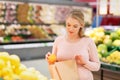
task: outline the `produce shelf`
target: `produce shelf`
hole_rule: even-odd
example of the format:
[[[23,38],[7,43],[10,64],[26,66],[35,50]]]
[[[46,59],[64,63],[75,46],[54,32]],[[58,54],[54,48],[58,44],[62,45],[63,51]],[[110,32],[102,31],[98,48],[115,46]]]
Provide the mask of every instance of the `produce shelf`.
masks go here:
[[[0,45],[4,45],[17,44],[22,44],[35,43],[46,43],[53,42],[55,40],[53,39],[43,39],[45,40],[39,39],[35,39],[33,40],[27,40],[23,41],[11,42],[5,42],[7,43],[3,42],[5,43],[0,43]]]
[[[4,0],[4,1],[8,2],[6,1],[13,2],[18,2],[31,3],[43,3],[41,4],[46,3],[51,4],[55,5],[53,4],[60,5],[71,5],[82,6],[89,7],[91,6],[87,3],[83,2],[79,3],[71,1],[67,1],[61,0],[63,1],[55,0]]]
[[[101,68],[104,69],[113,70],[111,71],[119,72],[120,74],[120,66],[119,65],[107,63],[101,62]]]

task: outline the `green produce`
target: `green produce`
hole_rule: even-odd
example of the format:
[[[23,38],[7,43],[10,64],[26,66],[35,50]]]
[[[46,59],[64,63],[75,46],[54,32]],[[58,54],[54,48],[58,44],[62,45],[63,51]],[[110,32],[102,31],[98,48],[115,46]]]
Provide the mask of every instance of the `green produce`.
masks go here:
[[[102,56],[99,52],[98,55],[99,59],[102,59]]]
[[[119,39],[119,35],[115,32],[113,32],[110,34],[110,38],[113,40]]]
[[[116,32],[120,37],[120,28],[116,30]]]
[[[120,51],[120,46],[119,47],[118,45],[117,50]]]
[[[99,44],[98,46],[98,50],[107,50],[107,46],[104,44]]]
[[[120,28],[114,31],[110,30],[104,30],[103,28],[99,27],[94,29],[92,29],[94,30],[90,32],[88,36],[94,40],[96,44],[98,53],[98,56],[101,61],[108,63],[112,63],[120,65]]]
[[[109,56],[109,55],[117,50],[117,47],[113,47],[115,48],[111,50],[111,51],[106,54],[106,57]]]
[[[103,43],[108,46],[111,46],[112,42],[112,40],[108,38],[104,39]]]
[[[4,42],[10,42],[11,41],[11,37],[12,36],[8,35],[4,37]]]
[[[114,31],[105,31],[105,35],[109,35]]]
[[[103,56],[101,57],[106,57],[108,52],[107,50],[107,46],[104,44],[99,44],[97,48],[98,52],[99,53]]]
[[[115,46],[120,46],[120,40],[118,39],[117,39],[113,41],[112,45]]]
[[[117,47],[112,45],[110,46],[108,46],[108,52],[109,52],[115,48]]]

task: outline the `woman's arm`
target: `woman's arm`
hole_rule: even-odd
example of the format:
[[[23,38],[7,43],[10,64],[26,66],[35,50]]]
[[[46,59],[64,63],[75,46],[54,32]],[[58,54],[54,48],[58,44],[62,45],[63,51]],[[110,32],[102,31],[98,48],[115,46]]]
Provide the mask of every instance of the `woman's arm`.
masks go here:
[[[56,38],[53,44],[52,50],[52,54],[56,54],[55,55],[57,54],[57,50],[58,38]]]
[[[45,58],[49,63],[48,58],[51,54],[55,54],[56,56],[57,52],[57,38],[56,38],[53,44],[52,48],[52,52],[53,53],[49,52],[45,55]]]
[[[88,46],[89,60],[84,66],[85,67],[90,70],[93,71],[98,71],[100,68],[100,63],[98,55],[96,46],[93,40],[90,39],[90,42]]]

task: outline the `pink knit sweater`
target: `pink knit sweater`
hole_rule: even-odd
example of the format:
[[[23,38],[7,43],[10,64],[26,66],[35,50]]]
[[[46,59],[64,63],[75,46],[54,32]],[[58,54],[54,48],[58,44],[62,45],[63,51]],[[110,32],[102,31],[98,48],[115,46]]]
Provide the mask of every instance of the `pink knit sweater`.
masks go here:
[[[57,60],[61,60],[74,59],[75,55],[78,54],[82,55],[85,59],[86,61],[87,59],[87,64],[83,66],[79,65],[78,64],[78,69],[80,80],[93,80],[93,76],[91,71],[98,71],[100,67],[100,63],[97,53],[98,55],[97,51],[96,46],[92,39],[85,37],[81,38],[78,42],[75,42],[71,43],[66,40],[65,36],[61,36],[57,38],[56,39],[54,43],[52,53],[55,53],[57,56]]]

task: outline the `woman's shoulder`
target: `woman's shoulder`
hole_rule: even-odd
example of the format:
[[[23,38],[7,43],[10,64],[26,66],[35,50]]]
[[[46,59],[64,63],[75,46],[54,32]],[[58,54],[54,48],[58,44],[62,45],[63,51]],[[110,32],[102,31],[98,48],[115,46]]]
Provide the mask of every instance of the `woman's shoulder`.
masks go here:
[[[55,41],[60,41],[64,39],[64,36],[60,36],[56,37]]]
[[[88,37],[83,37],[83,39],[84,41],[89,43],[94,42],[92,38]]]

